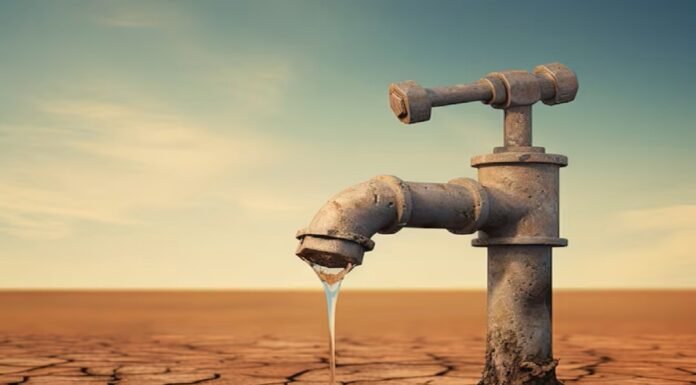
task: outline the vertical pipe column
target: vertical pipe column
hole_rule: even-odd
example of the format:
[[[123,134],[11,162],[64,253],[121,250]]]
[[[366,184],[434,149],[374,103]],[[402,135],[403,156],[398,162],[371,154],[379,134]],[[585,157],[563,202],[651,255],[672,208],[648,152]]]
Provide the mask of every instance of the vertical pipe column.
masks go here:
[[[504,147],[528,147],[532,145],[532,108],[530,104],[526,106],[512,107],[504,110]]]
[[[552,345],[552,311],[551,307],[552,275],[551,267],[552,247],[566,246],[567,241],[559,236],[559,169],[568,162],[563,155],[547,154],[541,146],[533,148],[517,146],[513,150],[507,141],[501,152],[474,157],[471,164],[479,169],[479,179],[490,199],[489,219],[472,242],[473,246],[488,247],[488,324],[485,368],[479,385],[560,385],[555,375],[556,362],[553,358]]]
[[[486,365],[480,385],[551,385],[560,384],[555,375],[555,367],[558,362],[553,359],[552,344],[552,284],[551,247],[535,245],[488,246],[488,321]]]

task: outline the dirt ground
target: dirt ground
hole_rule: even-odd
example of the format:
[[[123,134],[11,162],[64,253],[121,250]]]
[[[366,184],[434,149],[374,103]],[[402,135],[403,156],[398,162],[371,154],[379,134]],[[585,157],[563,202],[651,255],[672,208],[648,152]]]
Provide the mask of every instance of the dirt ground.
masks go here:
[[[279,384],[327,384],[326,313],[321,292],[170,292],[0,292],[0,384],[137,384],[141,385],[212,384],[264,385]],[[485,293],[425,291],[374,292],[346,291],[339,300],[337,321],[338,341],[338,379],[344,384],[476,384],[483,364],[485,327]],[[623,291],[556,292],[554,300],[555,356],[560,359],[558,374],[567,384],[696,384],[696,291]]]

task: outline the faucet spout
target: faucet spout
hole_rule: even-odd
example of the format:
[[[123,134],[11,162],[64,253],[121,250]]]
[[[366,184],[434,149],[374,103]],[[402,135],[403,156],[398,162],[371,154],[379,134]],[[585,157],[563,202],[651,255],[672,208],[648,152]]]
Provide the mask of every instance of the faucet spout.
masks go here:
[[[477,181],[464,178],[456,179],[446,183],[424,183],[406,182],[393,176],[379,176],[344,190],[329,200],[314,217],[309,226],[296,234],[300,242],[295,254],[306,261],[328,267],[344,267],[350,264],[354,266],[362,264],[364,253],[373,249],[375,245],[371,238],[377,233],[393,234],[405,227],[434,228],[442,228],[458,234],[467,234],[475,232],[484,225],[488,217],[489,208],[487,192]]]

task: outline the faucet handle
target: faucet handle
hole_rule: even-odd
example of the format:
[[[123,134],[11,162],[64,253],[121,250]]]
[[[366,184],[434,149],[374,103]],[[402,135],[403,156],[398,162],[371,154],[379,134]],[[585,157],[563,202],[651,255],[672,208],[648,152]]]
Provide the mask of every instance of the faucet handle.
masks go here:
[[[416,82],[411,80],[398,83],[392,83],[389,87],[389,98],[390,106],[396,117],[404,123],[408,124],[425,121],[429,120],[431,115],[432,103],[426,89],[422,87]]]
[[[568,67],[560,63],[550,63],[534,67],[533,73],[539,76],[546,76],[551,82],[553,86],[553,92],[547,91],[546,98],[542,99],[542,102],[548,105],[552,105],[570,102],[574,100],[579,88],[579,86],[576,74]]]
[[[432,88],[424,88],[414,81],[409,80],[398,83],[392,83],[389,87],[389,96],[390,106],[396,117],[404,123],[409,124],[430,120],[432,107],[437,107],[446,105],[464,103],[474,101],[487,101],[494,97],[491,88],[485,81],[481,81],[474,83]]]
[[[522,71],[505,71],[492,73],[474,83],[432,88],[425,88],[411,80],[398,83],[392,83],[389,87],[389,97],[390,107],[398,119],[407,124],[430,120],[432,107],[479,101],[490,105],[495,108],[504,109],[522,106],[530,106],[540,100],[548,105],[552,105],[570,102],[574,99],[578,90],[578,82],[575,73],[563,64],[557,63],[550,63],[535,67],[534,72]]]

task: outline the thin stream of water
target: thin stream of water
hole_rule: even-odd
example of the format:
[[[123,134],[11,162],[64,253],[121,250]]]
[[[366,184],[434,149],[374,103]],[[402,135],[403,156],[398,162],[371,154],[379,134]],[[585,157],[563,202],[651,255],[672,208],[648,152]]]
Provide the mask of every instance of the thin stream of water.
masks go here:
[[[335,385],[336,360],[335,353],[335,318],[336,306],[341,285],[343,278],[351,271],[354,266],[350,264],[342,268],[331,268],[312,263],[307,261],[319,277],[323,285],[327,303],[328,326],[329,332],[330,368],[330,385]]]

